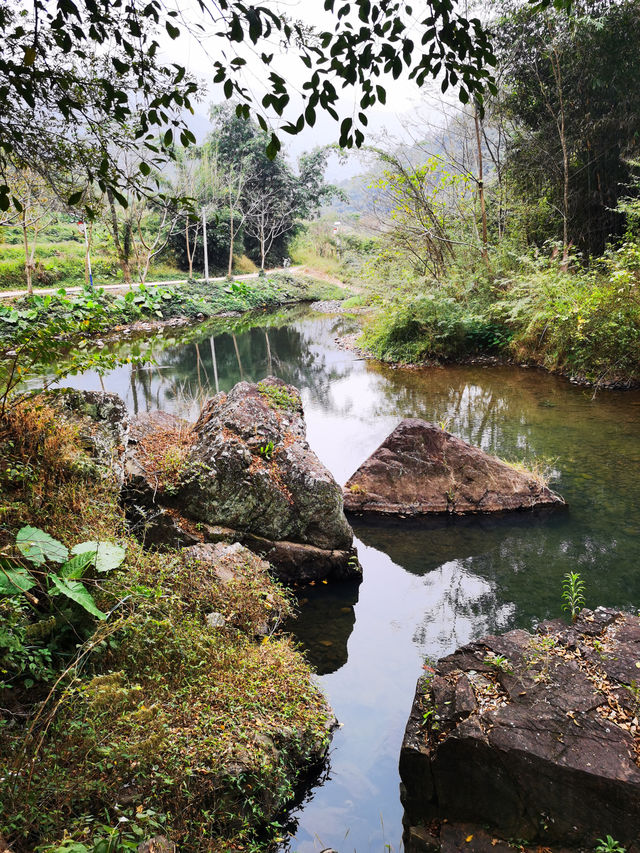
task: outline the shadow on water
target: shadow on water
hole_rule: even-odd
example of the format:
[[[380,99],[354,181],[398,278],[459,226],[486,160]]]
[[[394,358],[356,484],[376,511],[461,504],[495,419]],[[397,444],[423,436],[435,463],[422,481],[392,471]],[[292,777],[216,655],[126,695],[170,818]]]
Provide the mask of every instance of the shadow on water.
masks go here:
[[[355,623],[355,606],[358,600],[359,582],[350,582],[328,585],[308,586],[298,589],[298,616],[286,623],[283,630],[293,632],[296,638],[303,648],[307,659],[320,676],[337,672],[348,660],[347,645]]]
[[[271,372],[302,389],[309,444],[342,484],[405,416],[424,418],[504,459],[547,459],[552,485],[569,503],[568,509],[549,513],[522,513],[494,518],[446,519],[428,523],[378,524],[352,518],[364,577],[359,588],[319,585],[301,590],[300,617],[288,626],[306,650],[341,725],[333,737],[330,772],[291,816],[290,837],[281,849],[290,853],[316,853],[329,845],[342,853],[401,850],[402,814],[398,793],[398,754],[417,679],[426,658],[437,658],[484,634],[520,626],[528,629],[543,619],[561,615],[560,585],[564,572],[580,571],[586,584],[587,603],[637,609],[640,594],[640,393],[601,393],[594,399],[591,391],[538,371],[504,367],[461,366],[408,370],[366,362],[337,347],[335,339],[350,329],[350,320],[297,310],[262,316],[260,326],[245,318],[208,324],[116,346],[122,355],[139,351],[155,363],[72,378],[68,385],[119,392],[133,413],[159,408],[194,418],[201,400],[217,391],[227,391],[239,380],[257,381]]]

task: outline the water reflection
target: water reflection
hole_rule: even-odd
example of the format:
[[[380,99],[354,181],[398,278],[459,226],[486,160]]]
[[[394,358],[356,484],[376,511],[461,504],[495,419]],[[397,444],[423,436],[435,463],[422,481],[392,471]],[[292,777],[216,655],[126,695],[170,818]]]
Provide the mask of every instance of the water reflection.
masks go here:
[[[336,346],[335,338],[350,327],[346,318],[311,315],[299,310],[278,315],[251,329],[245,320],[211,324],[120,346],[119,352],[153,356],[155,363],[136,368],[126,365],[100,376],[91,373],[72,379],[74,386],[117,391],[133,412],[162,408],[194,417],[201,398],[230,388],[242,378],[255,382],[271,372],[301,388],[310,444],[340,483],[345,481],[405,415],[445,423],[451,432],[504,458],[543,457],[553,460],[554,487],[570,504],[564,513],[525,513],[490,519],[470,518],[400,526],[354,523],[364,578],[358,592],[321,585],[305,592],[299,620],[292,627],[321,674],[320,680],[343,727],[333,737],[330,777],[294,816],[297,823],[285,850],[309,853],[331,846],[343,853],[400,849],[402,811],[399,803],[397,763],[401,740],[416,681],[425,657],[436,658],[475,637],[515,626],[529,627],[545,618],[560,615],[560,581],[565,571],[580,570],[586,583],[588,603],[635,608],[640,602],[640,394],[592,393],[540,372],[506,368],[459,367],[401,370],[365,362]]]
[[[348,662],[347,645],[355,623],[355,605],[358,599],[359,582],[344,582],[346,583],[328,585],[325,589],[323,584],[305,587],[297,590],[299,611],[304,618],[294,618],[285,626],[285,630],[292,631],[304,649],[308,660],[320,676],[335,672]]]

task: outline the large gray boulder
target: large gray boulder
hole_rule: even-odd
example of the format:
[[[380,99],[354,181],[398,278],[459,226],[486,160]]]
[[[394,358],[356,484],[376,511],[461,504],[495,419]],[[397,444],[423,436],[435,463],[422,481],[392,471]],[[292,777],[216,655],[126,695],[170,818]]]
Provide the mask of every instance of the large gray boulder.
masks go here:
[[[360,467],[344,485],[345,510],[355,513],[412,516],[449,513],[455,515],[500,512],[564,503],[563,499],[551,491],[540,479],[472,446],[435,425],[418,419],[404,419],[373,454]]]
[[[118,484],[122,485],[124,474],[124,461],[129,429],[129,417],[123,400],[116,393],[82,390],[67,388],[48,390],[43,396],[44,400],[59,412],[62,418],[76,427],[78,431],[78,444],[95,463],[95,471],[102,476],[114,477]]]
[[[401,752],[400,769],[405,817],[405,850],[409,853],[433,849],[436,833],[427,828],[461,823],[481,825],[503,838],[523,838],[545,844],[594,847],[597,839],[612,834],[626,849],[640,841],[640,755],[638,672],[640,657],[640,620],[635,616],[601,608],[593,612],[583,611],[574,627],[549,622],[535,635],[518,629],[501,636],[490,636],[462,648],[442,660],[419,681]]]
[[[299,391],[279,380],[271,377],[258,384],[240,382],[227,394],[218,394],[206,403],[194,428],[195,441],[180,478],[177,498],[184,513],[191,518],[214,525],[221,524],[272,540],[286,540],[315,546],[322,549],[349,549],[354,535],[344,515],[341,491],[330,473],[309,447]]]
[[[344,515],[341,488],[306,443],[306,430],[299,391],[272,376],[257,384],[239,383],[227,394],[221,393],[208,400],[194,426],[161,412],[136,419],[132,425],[125,494],[130,516],[146,527],[147,543],[187,546],[195,541],[214,542],[240,542],[270,561],[283,581],[292,582],[332,577],[358,577],[360,570],[352,548],[353,533]],[[165,461],[177,446],[176,463],[170,471]]]

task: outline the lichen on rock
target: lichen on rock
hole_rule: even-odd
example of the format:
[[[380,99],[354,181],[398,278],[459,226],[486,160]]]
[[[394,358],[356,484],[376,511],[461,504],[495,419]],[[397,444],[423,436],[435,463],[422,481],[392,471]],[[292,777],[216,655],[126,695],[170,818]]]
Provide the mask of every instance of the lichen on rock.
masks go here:
[[[269,377],[258,384],[240,382],[228,394],[221,393],[208,400],[194,426],[161,412],[136,419],[132,426],[132,442],[127,458],[127,481],[124,496],[131,518],[146,523],[147,540],[154,544],[183,545],[201,541],[239,541],[269,560],[282,578],[288,581],[359,576],[360,570],[352,549],[353,533],[345,517],[341,491],[334,478],[309,447],[299,391],[278,379]],[[168,450],[175,445],[170,436],[181,430],[189,435],[183,442],[179,465],[170,472],[145,450],[152,441]]]

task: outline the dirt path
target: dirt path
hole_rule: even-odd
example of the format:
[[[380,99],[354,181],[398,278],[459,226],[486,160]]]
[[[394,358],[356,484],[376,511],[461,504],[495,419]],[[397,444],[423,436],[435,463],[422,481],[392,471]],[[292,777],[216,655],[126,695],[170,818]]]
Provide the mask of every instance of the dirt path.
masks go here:
[[[125,292],[130,289],[130,285],[123,283],[95,285],[96,289],[101,289],[111,292]],[[175,286],[187,283],[188,279],[183,279],[146,282],[145,287],[170,286]],[[26,295],[26,290],[0,290],[0,298],[10,299],[19,298]],[[297,267],[290,267],[286,268],[277,268],[266,270],[266,274],[281,272],[302,272],[307,268]],[[50,288],[34,288],[33,293],[38,295],[55,294],[62,288],[48,287]],[[240,280],[258,278],[258,272],[234,276],[233,280]],[[79,293],[84,289],[80,286],[64,288],[67,294]],[[208,282],[223,282],[227,280],[227,276],[209,277]],[[197,278],[195,282],[204,282],[205,278]],[[310,273],[317,277],[322,278],[321,274]],[[131,287],[136,287],[138,283],[133,283]]]
[[[351,291],[355,294],[359,294],[364,292],[364,288],[355,284],[347,284],[341,280],[329,274],[311,267],[305,266],[299,266],[291,268],[301,274],[308,275],[312,277]]]

